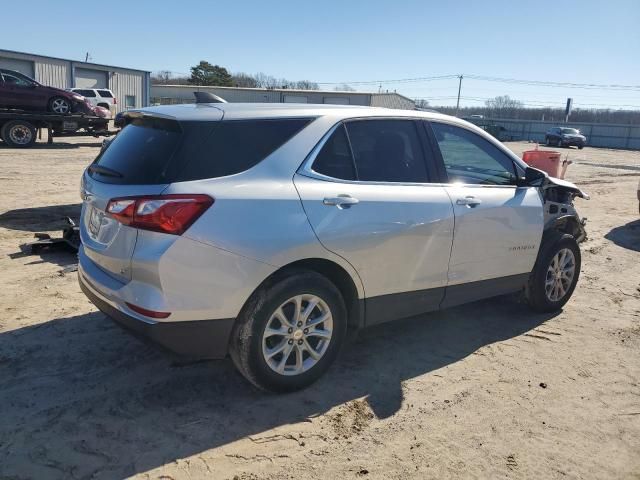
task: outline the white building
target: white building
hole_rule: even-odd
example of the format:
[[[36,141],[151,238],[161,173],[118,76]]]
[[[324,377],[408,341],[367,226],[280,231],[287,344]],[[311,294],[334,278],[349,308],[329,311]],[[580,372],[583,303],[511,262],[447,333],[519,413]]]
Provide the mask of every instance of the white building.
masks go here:
[[[118,111],[129,108],[139,108],[149,105],[150,72],[134,69],[104,65],[19,52],[0,49],[0,68],[15,70],[28,76],[45,85],[63,89],[72,88],[107,88],[113,91],[116,98]]]
[[[347,91],[331,91],[309,90],[277,89],[199,86],[183,85],[151,85],[151,104],[168,104],[191,103],[195,102],[193,91],[205,91],[216,95],[231,103],[245,102],[252,103],[298,103],[333,104],[372,106],[411,110],[415,109],[415,103],[410,99],[394,92],[386,93],[370,93]]]

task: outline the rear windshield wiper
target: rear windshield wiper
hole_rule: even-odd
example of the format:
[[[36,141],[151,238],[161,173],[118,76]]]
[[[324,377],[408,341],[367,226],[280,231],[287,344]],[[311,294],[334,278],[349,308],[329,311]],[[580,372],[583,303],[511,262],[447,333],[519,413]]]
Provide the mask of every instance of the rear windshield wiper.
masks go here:
[[[123,174],[113,169],[96,164],[92,164],[88,167],[88,171],[98,173],[102,175],[107,176],[119,178],[123,178]]]

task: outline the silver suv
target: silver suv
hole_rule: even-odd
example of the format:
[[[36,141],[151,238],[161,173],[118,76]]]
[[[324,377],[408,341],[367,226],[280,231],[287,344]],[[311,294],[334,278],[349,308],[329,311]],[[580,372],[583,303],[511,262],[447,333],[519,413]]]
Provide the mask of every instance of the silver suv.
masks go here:
[[[130,329],[146,335],[178,353],[215,359],[229,354],[240,372],[257,387],[277,391],[297,390],[316,380],[334,360],[349,328],[356,329],[506,293],[522,291],[531,307],[538,311],[558,310],[569,300],[578,280],[581,260],[578,244],[585,236],[583,225],[572,205],[574,197],[586,195],[571,184],[527,167],[518,157],[480,129],[464,121],[439,114],[374,108],[281,104],[200,104],[149,108],[127,113],[127,126],[84,172],[81,191],[83,200],[79,278],[82,289],[101,311]]]

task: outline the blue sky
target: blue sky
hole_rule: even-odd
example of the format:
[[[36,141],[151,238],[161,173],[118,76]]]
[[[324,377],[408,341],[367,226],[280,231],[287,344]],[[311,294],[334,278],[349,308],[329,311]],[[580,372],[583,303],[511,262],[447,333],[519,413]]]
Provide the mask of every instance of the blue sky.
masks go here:
[[[82,60],[88,50],[93,62],[147,69],[189,73],[189,67],[202,59],[224,66],[234,72],[262,72],[278,77],[326,82],[372,81],[458,74],[576,83],[640,85],[640,0],[470,1],[336,1],[310,2],[285,0],[277,2],[240,1],[230,2],[197,1],[163,2],[110,0],[99,7],[85,1],[67,1],[53,9],[49,1],[30,0],[28,22],[3,22],[1,48]],[[463,105],[481,105],[484,98],[507,94],[533,106],[539,103],[559,106],[571,95],[577,105],[640,105],[640,90],[574,89],[534,85],[510,84],[467,79],[463,80]],[[457,78],[443,80],[381,84],[383,89],[396,90],[410,97],[426,97],[435,105],[456,103]],[[361,91],[378,91],[379,83],[356,86]]]

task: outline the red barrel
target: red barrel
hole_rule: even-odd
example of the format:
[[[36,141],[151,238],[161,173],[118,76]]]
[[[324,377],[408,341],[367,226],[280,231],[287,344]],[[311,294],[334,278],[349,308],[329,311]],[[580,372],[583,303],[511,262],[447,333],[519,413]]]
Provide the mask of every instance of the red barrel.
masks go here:
[[[535,168],[545,171],[550,176],[563,179],[568,165],[571,162],[561,160],[561,156],[560,152],[539,150],[533,150],[529,151],[525,151],[522,156],[523,161]]]

